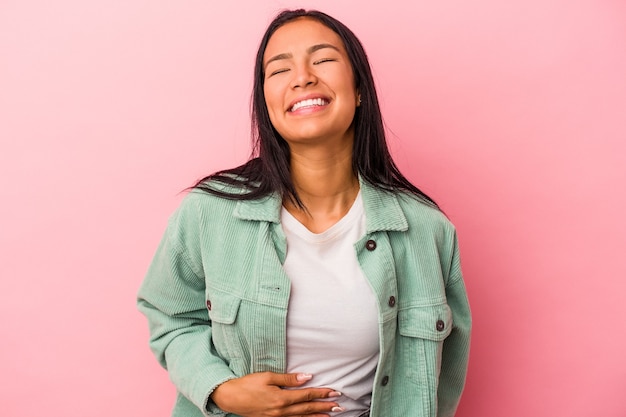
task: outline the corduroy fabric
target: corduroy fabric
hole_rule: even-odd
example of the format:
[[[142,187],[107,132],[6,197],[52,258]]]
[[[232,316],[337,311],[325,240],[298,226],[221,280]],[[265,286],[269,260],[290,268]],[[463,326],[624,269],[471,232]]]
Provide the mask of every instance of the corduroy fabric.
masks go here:
[[[214,389],[224,381],[253,372],[269,371],[284,372],[286,365],[286,317],[291,284],[282,267],[287,248],[279,220],[281,201],[276,195],[253,201],[234,201],[199,192],[191,192],[170,219],[167,229],[138,294],[138,308],[148,319],[151,334],[150,346],[160,363],[166,368],[179,393],[172,417],[225,416],[208,398]],[[380,357],[374,383],[370,416],[375,417],[449,417],[454,415],[464,385],[469,351],[471,316],[462,278],[455,230],[443,214],[407,195],[385,192],[361,181],[361,189],[366,215],[366,235],[354,245],[357,259],[377,299],[379,319]]]

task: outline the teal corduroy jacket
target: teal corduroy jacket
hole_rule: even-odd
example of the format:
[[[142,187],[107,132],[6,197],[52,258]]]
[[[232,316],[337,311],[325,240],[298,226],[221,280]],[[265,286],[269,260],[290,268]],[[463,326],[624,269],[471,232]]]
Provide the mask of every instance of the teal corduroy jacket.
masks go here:
[[[167,229],[138,294],[138,308],[149,320],[151,348],[179,391],[172,417],[225,416],[208,397],[217,386],[227,380],[253,372],[269,371],[283,373],[286,368],[286,317],[291,284],[282,267],[287,252],[286,241],[280,222],[281,199],[273,195],[260,200],[234,201],[196,191],[189,193],[169,221]],[[465,383],[470,341],[471,317],[460,266],[456,230],[442,213],[407,194],[386,192],[361,181],[361,190],[366,216],[366,234],[354,246],[355,254],[377,298],[379,317],[380,356],[372,392],[371,417],[446,417],[454,415]]]

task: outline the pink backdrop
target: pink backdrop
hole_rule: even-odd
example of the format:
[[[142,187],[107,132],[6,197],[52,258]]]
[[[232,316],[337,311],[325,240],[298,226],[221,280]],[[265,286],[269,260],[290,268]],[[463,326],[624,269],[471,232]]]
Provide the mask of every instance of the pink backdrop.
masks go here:
[[[626,220],[626,3],[621,0],[570,0],[384,1],[261,1],[69,0],[0,0],[0,234],[1,415],[16,417],[44,415],[55,417],[168,416],[175,392],[148,349],[146,320],[135,310],[135,294],[169,216],[180,200],[180,191],[204,174],[242,162],[248,155],[248,104],[254,51],[267,22],[282,7],[313,6],[340,18],[360,36],[371,58],[396,159],[407,175],[438,200],[459,229],[464,268],[475,320],[470,373],[458,417],[621,417],[626,416]]]

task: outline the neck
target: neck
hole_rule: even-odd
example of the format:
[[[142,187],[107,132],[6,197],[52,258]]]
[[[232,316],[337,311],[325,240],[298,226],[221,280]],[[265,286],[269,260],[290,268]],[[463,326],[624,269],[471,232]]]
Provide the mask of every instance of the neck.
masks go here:
[[[304,225],[310,230],[317,233],[327,229],[339,220],[349,211],[359,191],[359,184],[358,179],[352,168],[352,148],[351,143],[340,149],[327,150],[311,149],[291,149],[291,170],[292,180],[299,196],[306,209],[302,210],[289,201],[284,202],[285,208]]]

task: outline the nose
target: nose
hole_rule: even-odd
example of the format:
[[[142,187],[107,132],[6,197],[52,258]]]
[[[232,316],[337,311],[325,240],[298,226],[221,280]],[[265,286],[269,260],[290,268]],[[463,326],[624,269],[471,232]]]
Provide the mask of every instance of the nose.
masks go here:
[[[317,83],[317,78],[312,70],[309,65],[303,64],[295,67],[293,73],[294,75],[291,84],[291,88],[296,88],[300,87],[303,88]]]

